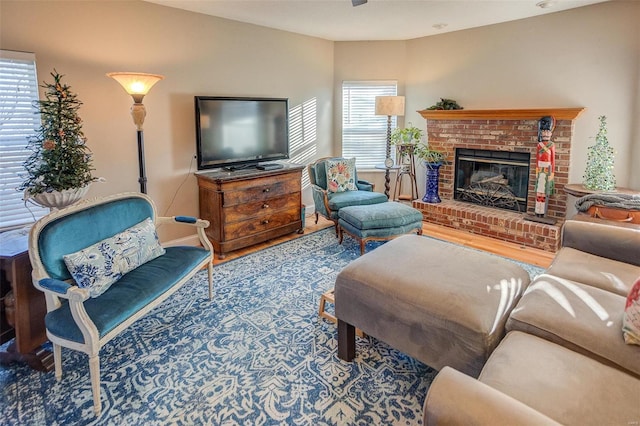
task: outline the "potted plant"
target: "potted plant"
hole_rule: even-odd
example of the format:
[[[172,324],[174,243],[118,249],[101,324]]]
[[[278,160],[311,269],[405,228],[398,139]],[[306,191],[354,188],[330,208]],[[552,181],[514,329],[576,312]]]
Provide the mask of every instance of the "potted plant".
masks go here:
[[[26,170],[26,177],[18,190],[24,190],[24,200],[30,199],[42,206],[52,208],[61,208],[78,200],[85,195],[90,183],[96,180],[92,175],[92,158],[82,130],[82,121],[77,112],[82,103],[66,84],[62,83],[62,76],[54,70],[52,83],[44,83],[41,87],[45,89],[45,100],[33,101],[41,117],[41,125],[36,134],[29,137],[27,148],[33,152],[23,164]]]
[[[395,145],[412,144],[418,144],[422,139],[423,133],[421,129],[413,126],[409,121],[408,125],[410,126],[403,128],[395,128],[391,134],[391,143]]]
[[[439,169],[444,164],[448,164],[445,153],[432,149],[425,143],[418,143],[414,150],[414,155],[422,160],[425,165],[427,170],[426,181],[426,188],[425,195],[422,200],[428,203],[440,203],[441,201],[439,194]]]

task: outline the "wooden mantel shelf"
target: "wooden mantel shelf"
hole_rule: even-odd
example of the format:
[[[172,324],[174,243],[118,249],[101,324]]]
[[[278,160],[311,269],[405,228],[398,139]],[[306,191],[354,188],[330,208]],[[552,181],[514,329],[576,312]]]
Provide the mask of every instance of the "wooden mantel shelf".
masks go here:
[[[557,120],[575,120],[586,108],[580,107],[578,108],[546,108],[524,109],[498,109],[476,110],[422,110],[418,111],[424,119],[441,120],[466,120],[473,119],[496,120],[513,120],[540,119],[541,117],[551,115]]]

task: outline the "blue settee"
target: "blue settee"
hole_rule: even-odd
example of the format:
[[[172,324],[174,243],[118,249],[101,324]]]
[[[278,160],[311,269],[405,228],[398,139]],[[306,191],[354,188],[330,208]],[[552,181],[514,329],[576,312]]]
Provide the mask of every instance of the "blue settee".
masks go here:
[[[213,249],[204,232],[210,222],[190,217],[156,217],[156,209],[153,202],[148,196],[138,193],[125,193],[106,197],[86,200],[48,215],[36,222],[30,231],[29,250],[35,287],[44,292],[47,306],[45,321],[47,335],[53,346],[56,379],[60,380],[62,375],[61,346],[88,354],[94,409],[97,415],[101,413],[99,352],[102,347],[136,321],[168,298],[202,268],[208,268],[209,300],[213,295]],[[82,287],[75,282],[66,262],[69,256],[91,246],[98,246],[126,232],[141,222],[148,223],[160,254],[125,273],[99,295],[94,294],[92,288]],[[161,247],[154,228],[162,224],[178,224],[195,228],[202,246]],[[92,265],[83,270],[83,278],[91,282],[105,276],[90,276],[97,269]],[[128,241],[129,249],[142,246],[138,241]],[[107,256],[107,264],[116,262]]]

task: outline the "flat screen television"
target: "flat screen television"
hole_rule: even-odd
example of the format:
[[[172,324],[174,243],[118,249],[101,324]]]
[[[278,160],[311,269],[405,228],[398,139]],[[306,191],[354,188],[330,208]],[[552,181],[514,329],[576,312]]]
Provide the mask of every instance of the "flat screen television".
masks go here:
[[[218,168],[237,169],[256,166],[260,163],[289,158],[288,111],[288,99],[284,98],[215,97],[209,96],[195,96],[195,108],[197,163],[198,170]]]

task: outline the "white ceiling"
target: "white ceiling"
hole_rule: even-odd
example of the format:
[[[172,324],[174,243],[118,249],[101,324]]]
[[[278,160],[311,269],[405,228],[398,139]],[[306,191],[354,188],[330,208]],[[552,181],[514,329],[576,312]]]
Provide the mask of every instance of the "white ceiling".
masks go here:
[[[381,0],[370,0],[365,4],[353,8],[351,0],[144,0],[149,2],[238,21],[336,41],[389,40],[404,40],[510,21],[546,14],[602,2],[610,0]],[[538,7],[539,2],[549,4],[546,8]]]

